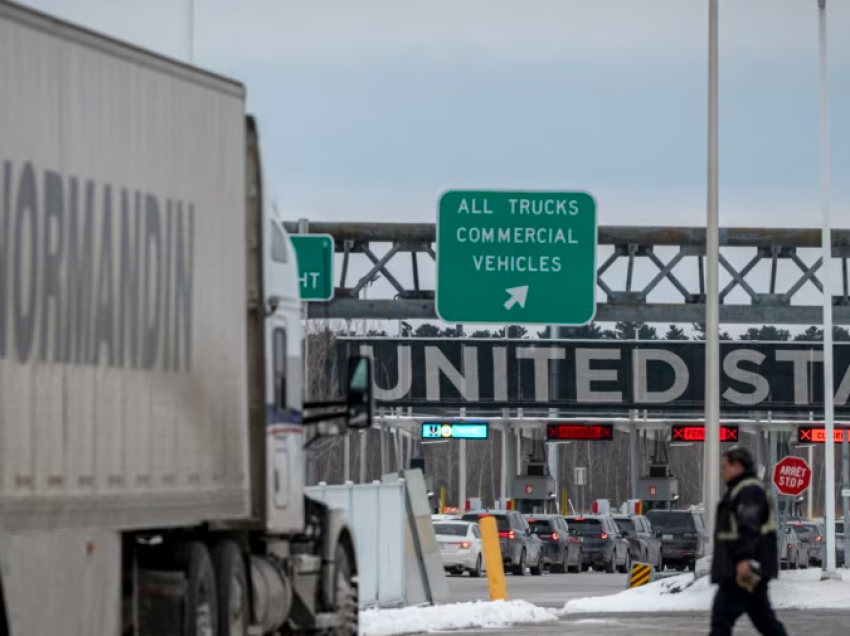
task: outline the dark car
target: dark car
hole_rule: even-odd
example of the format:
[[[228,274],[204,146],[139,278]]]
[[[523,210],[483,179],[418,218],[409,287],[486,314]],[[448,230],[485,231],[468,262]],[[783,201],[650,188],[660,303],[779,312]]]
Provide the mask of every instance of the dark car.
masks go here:
[[[661,540],[663,565],[681,570],[687,568],[694,571],[696,561],[705,555],[706,533],[702,512],[691,511],[649,510],[646,516],[654,532]]]
[[[601,569],[608,573],[612,573],[616,570],[627,572],[631,566],[628,543],[623,539],[615,522],[610,516],[602,515],[590,515],[584,516],[577,515],[566,517],[572,533],[581,537],[582,571],[587,571],[591,566],[595,569]]]
[[[845,563],[845,544],[844,523],[842,519],[841,521],[836,522],[836,565],[843,568]]]
[[[550,571],[555,573],[578,572],[581,564],[581,554],[579,538],[570,534],[568,523],[562,516],[550,514],[533,514],[524,516],[534,534],[538,536],[543,543],[544,559],[544,565],[548,565]]]
[[[635,515],[615,514],[613,517],[619,528],[622,535],[629,542],[631,559],[638,562],[653,565],[656,571],[663,571],[663,562],[660,538],[656,536],[648,519],[642,515]]]
[[[482,510],[465,513],[461,518],[462,521],[479,522],[481,518],[491,517],[496,520],[503,563],[506,572],[509,568],[515,576],[524,576],[526,567],[530,568],[532,575],[539,576],[544,572],[544,551],[541,539],[533,533],[520,512],[512,510]]]

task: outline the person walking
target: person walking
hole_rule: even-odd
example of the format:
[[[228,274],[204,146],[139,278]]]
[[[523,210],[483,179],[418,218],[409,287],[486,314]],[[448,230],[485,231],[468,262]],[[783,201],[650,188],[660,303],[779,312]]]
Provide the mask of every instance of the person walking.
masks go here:
[[[731,636],[735,624],[742,614],[746,613],[759,633],[765,636],[788,636],[785,628],[777,618],[768,598],[768,582],[777,576],[779,569],[778,537],[775,516],[761,480],[756,478],[753,458],[748,450],[736,446],[726,451],[721,458],[721,474],[726,484],[726,491],[717,508],[714,536],[714,554],[711,569],[711,582],[719,585],[712,608],[710,636]]]

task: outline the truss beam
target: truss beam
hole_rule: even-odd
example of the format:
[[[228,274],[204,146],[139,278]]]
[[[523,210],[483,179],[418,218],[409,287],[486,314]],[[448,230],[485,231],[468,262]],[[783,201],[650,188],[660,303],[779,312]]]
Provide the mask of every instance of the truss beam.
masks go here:
[[[635,321],[655,323],[704,322],[704,275],[705,229],[689,227],[601,226],[598,231],[599,245],[613,247],[612,253],[603,259],[597,271],[597,283],[607,300],[597,304],[597,321]],[[311,233],[331,234],[334,238],[336,252],[343,255],[335,299],[327,303],[310,303],[310,318],[390,320],[414,319],[435,320],[434,291],[420,288],[421,263],[435,261],[435,225],[431,223],[300,223]],[[821,229],[721,228],[720,233],[721,265],[732,279],[721,292],[721,322],[733,324],[819,324],[823,318],[820,305],[793,304],[793,297],[810,284],[822,293],[822,285],[816,274],[822,266],[821,258],[813,258],[808,264],[798,253],[798,249],[820,248]],[[850,230],[834,230],[832,257],[840,261],[842,293],[833,297],[835,324],[850,324],[850,296],[848,288],[848,261],[850,257]],[[368,299],[360,297],[365,287],[379,277],[385,278],[397,292],[394,299]],[[786,289],[777,290],[777,264],[782,260],[790,261],[798,272]],[[761,261],[769,261],[771,268],[770,282],[766,289],[747,277]],[[677,302],[661,302],[652,294],[663,280],[669,282],[682,298]],[[634,264],[638,258],[651,263],[655,273],[643,284],[635,283]],[[676,275],[695,261],[698,274],[697,290],[691,289]],[[750,248],[750,256],[745,266],[736,268],[729,256],[739,248]],[[365,265],[366,273],[358,280],[349,282],[350,261],[357,258]],[[626,275],[615,285],[611,279],[616,278],[608,269],[621,258],[627,261]],[[750,304],[728,304],[727,297],[736,287],[744,291]],[[679,247],[678,251],[667,263],[655,253],[657,247]],[[289,233],[299,233],[299,223],[286,223]],[[404,279],[412,280],[412,290],[401,283]]]

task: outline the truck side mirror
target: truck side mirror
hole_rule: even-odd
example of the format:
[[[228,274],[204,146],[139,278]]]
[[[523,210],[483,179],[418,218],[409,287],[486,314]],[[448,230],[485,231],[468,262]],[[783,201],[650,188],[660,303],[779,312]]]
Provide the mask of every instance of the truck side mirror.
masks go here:
[[[373,386],[372,359],[367,357],[353,357],[349,359],[348,376],[348,386],[346,402],[347,406],[347,427],[355,429],[366,429],[372,427],[373,399],[372,390]]]

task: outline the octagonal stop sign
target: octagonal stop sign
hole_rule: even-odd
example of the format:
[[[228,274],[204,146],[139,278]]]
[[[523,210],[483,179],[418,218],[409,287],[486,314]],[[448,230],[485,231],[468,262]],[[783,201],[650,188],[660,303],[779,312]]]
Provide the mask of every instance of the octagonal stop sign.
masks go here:
[[[777,463],[774,468],[773,481],[780,493],[784,495],[797,496],[808,489],[811,483],[812,471],[806,461],[801,458],[792,456],[786,456]]]

